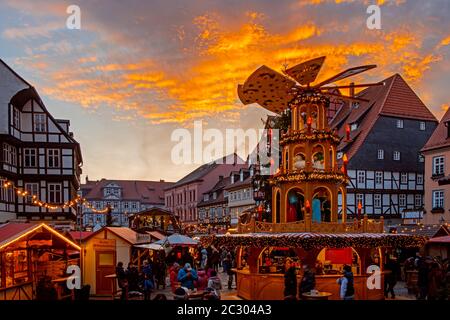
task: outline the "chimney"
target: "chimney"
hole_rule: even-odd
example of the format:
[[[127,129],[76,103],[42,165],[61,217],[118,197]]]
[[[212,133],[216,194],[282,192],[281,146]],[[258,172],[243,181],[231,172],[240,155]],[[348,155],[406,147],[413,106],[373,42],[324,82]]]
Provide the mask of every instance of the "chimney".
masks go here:
[[[352,82],[351,81],[349,91],[349,95],[350,97],[354,97],[355,95],[355,90],[354,86],[355,84],[356,83]]]

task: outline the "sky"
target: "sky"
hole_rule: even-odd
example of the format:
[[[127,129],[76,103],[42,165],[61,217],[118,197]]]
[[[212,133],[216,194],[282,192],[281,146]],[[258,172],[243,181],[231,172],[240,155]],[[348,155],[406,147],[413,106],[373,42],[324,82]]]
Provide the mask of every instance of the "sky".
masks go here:
[[[277,70],[323,55],[327,57],[319,76],[319,80],[350,67],[367,64],[377,64],[377,68],[356,77],[352,81],[379,81],[396,73],[400,73],[439,120],[450,103],[450,0],[380,0],[376,1],[338,0],[183,0],[114,1],[110,0],[53,1],[35,0],[0,0],[0,57],[36,88],[50,112],[57,118],[69,119],[76,139],[81,145],[83,156],[83,177],[88,175],[90,180],[103,178],[176,181],[200,164],[174,164],[171,159],[171,152],[176,143],[170,139],[174,130],[182,128],[192,130],[195,121],[202,121],[203,129],[241,129],[262,128],[267,111],[255,105],[244,106],[237,98],[237,86],[262,64]],[[367,7],[374,3],[380,6],[381,30],[367,28]],[[81,11],[81,30],[71,30],[66,27],[69,5],[78,5]],[[245,156],[245,150],[239,149],[240,156]]]

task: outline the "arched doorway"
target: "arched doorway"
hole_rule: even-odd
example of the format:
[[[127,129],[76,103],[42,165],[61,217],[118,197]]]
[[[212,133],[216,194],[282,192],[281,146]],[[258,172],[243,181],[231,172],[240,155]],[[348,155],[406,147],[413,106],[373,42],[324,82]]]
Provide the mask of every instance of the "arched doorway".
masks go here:
[[[331,222],[331,205],[332,201],[331,197],[331,193],[328,188],[324,187],[319,187],[314,190],[312,204],[312,222]]]
[[[287,193],[286,206],[286,221],[289,222],[299,221],[304,219],[303,211],[305,199],[304,201],[304,194],[302,190],[298,188],[293,188]]]

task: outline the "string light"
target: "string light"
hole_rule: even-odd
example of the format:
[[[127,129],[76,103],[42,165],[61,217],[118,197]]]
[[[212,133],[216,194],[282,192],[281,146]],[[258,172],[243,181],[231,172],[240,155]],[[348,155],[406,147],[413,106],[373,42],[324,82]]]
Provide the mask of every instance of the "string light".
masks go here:
[[[49,203],[38,199],[37,195],[31,194],[27,191],[20,188],[14,186],[13,182],[4,179],[2,184],[5,189],[11,188],[18,196],[25,197],[31,197],[31,201],[30,204],[36,206],[45,208],[51,210],[64,209],[76,207],[80,204],[85,207],[89,208],[93,213],[102,214],[107,213],[111,208],[108,206],[100,210],[95,208],[87,199],[82,197],[79,195],[74,199],[61,204]]]

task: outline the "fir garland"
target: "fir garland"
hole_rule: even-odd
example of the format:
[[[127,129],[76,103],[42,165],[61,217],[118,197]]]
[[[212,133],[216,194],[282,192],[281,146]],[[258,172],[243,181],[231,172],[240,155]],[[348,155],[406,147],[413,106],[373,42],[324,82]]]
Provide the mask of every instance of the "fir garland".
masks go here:
[[[344,173],[338,172],[334,172],[320,171],[316,170],[311,172],[300,170],[301,171],[287,173],[283,174],[279,174],[270,179],[269,182],[272,185],[288,182],[309,182],[316,181],[338,183],[344,183],[344,184],[349,182],[348,177]]]
[[[293,233],[251,233],[247,234],[217,235],[202,236],[200,241],[203,246],[208,246],[212,245],[219,247],[223,245],[230,246],[242,246],[263,248],[264,247],[288,247],[301,248],[308,250],[315,248],[322,248],[326,247],[333,248],[339,248],[352,247],[363,248],[386,247],[401,248],[422,247],[427,241],[426,237],[414,235],[396,234],[384,234],[380,233],[376,234],[369,233],[351,234]]]
[[[288,134],[283,135],[280,141],[280,145],[282,146],[287,144],[294,143],[324,141],[328,140],[332,143],[336,145],[340,143],[341,138],[337,135],[330,131],[321,131],[317,130],[310,133],[302,132],[286,133]]]

